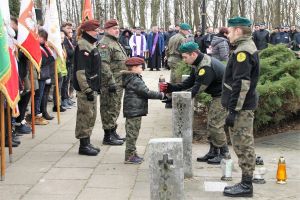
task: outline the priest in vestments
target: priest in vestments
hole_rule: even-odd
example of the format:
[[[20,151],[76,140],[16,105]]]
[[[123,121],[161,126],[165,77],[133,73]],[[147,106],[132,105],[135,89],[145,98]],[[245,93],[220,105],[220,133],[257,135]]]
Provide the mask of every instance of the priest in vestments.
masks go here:
[[[141,35],[141,30],[138,26],[136,29],[136,31],[130,38],[129,43],[131,50],[132,53],[131,54],[132,57],[139,57],[144,59],[145,57],[145,53],[147,50],[147,44],[145,36],[142,33]],[[144,63],[143,65],[143,71],[145,68]]]
[[[164,51],[164,39],[162,34],[158,31],[158,27],[157,26],[153,26],[151,34],[150,32],[147,39],[147,47],[149,52],[148,69],[149,67],[152,72],[155,67],[158,72],[161,67],[162,52]]]

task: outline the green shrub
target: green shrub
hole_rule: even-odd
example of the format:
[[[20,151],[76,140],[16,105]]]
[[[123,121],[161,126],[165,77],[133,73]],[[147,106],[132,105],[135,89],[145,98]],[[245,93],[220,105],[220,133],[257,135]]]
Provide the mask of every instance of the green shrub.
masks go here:
[[[294,113],[300,110],[300,61],[296,59],[295,54],[283,45],[278,45],[276,46],[271,46],[260,53],[260,67],[261,71],[260,78],[257,88],[259,95],[259,101],[258,108],[255,113],[255,127],[259,128],[265,125],[276,124],[285,119],[289,118]]]

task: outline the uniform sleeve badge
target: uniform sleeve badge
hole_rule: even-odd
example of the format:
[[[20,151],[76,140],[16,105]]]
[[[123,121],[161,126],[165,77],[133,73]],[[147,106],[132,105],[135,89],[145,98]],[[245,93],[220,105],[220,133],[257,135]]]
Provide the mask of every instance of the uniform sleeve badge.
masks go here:
[[[106,48],[106,46],[107,45],[103,44],[102,43],[101,48]]]
[[[200,75],[198,76],[203,76],[205,73],[205,69],[200,69],[198,74]]]
[[[86,56],[89,56],[89,53],[88,52],[84,52],[85,57]]]
[[[247,56],[244,52],[241,52],[237,54],[237,60],[238,62],[242,62],[246,60]]]

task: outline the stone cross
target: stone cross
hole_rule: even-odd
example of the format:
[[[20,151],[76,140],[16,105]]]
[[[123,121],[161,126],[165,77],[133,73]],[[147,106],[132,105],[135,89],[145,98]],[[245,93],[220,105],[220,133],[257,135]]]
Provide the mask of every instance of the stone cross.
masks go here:
[[[173,92],[172,95],[172,126],[173,136],[183,138],[183,154],[184,174],[185,178],[190,178],[193,176],[192,169],[192,150],[193,128],[193,103],[191,95],[191,92]]]
[[[184,183],[183,160],[183,149],[182,138],[158,138],[156,139],[151,139],[149,142],[149,164],[150,182],[150,186],[151,200],[171,200],[175,199],[182,200],[184,197]]]

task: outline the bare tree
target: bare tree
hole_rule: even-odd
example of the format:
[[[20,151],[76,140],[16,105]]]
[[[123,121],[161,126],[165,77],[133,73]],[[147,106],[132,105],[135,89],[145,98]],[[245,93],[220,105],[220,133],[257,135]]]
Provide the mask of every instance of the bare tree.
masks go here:
[[[235,17],[239,15],[238,13],[239,1],[237,0],[231,0],[230,14],[230,18]]]

